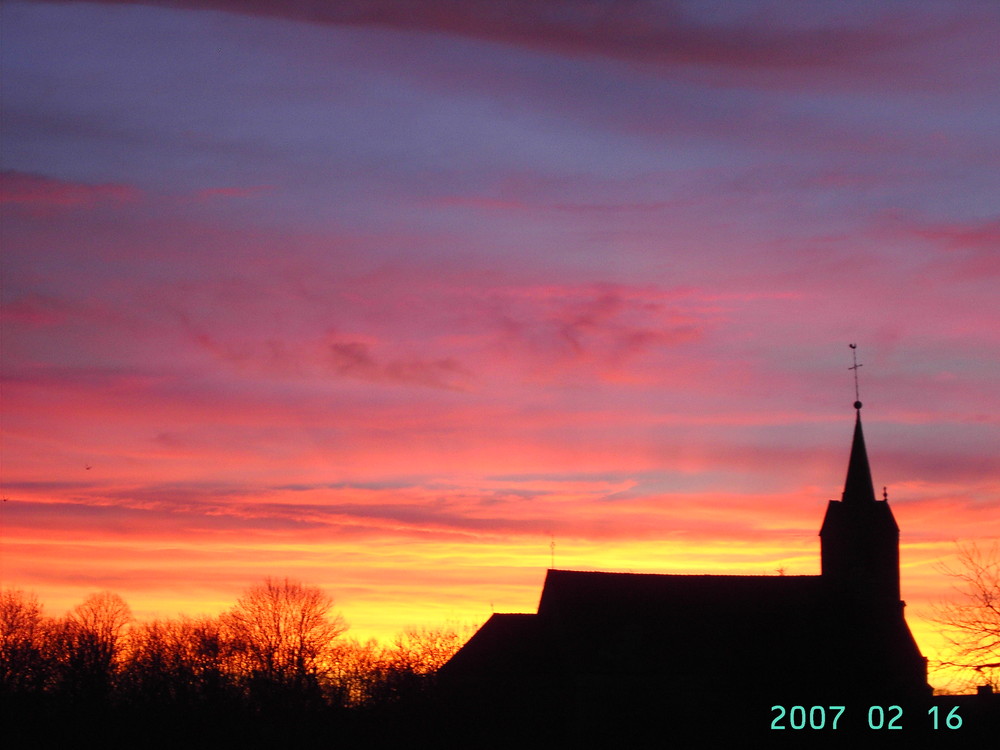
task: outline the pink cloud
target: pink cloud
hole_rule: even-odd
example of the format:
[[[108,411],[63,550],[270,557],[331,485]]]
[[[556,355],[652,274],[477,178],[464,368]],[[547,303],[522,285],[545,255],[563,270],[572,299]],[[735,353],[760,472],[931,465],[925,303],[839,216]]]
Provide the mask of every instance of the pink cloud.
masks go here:
[[[942,272],[953,274],[961,278],[977,279],[1000,276],[1000,221],[992,221],[957,223],[943,223],[913,228],[913,233],[934,243],[946,251],[948,255],[942,259]]]
[[[329,361],[333,371],[340,375],[372,382],[383,382],[416,385],[438,388],[463,390],[472,374],[455,359],[451,357],[432,359],[417,358],[395,359],[384,361],[377,359],[371,345],[367,342],[335,337],[328,344]]]
[[[939,224],[914,229],[915,234],[933,240],[940,241],[949,249],[1000,250],[1000,221],[995,220],[978,223],[954,224]]]
[[[132,202],[140,199],[141,193],[132,186],[112,183],[100,184],[91,184],[72,182],[36,175],[7,170],[0,173],[0,203],[16,206],[35,214],[45,215],[57,211],[79,208],[90,208],[100,204]]]
[[[613,6],[582,0],[433,0],[416,3],[401,3],[396,0],[354,0],[336,3],[286,2],[279,0],[147,0],[147,4],[194,9],[207,9],[322,24],[372,26],[453,34],[569,54],[585,54],[648,62],[690,63],[745,68],[783,68],[816,67],[920,39],[921,35],[906,23],[907,17],[886,14],[881,24],[859,27],[832,20],[819,29],[780,23],[782,17],[762,11],[754,16],[733,19],[727,23],[697,18],[691,7],[681,3],[645,1]],[[104,0],[118,5],[144,0]]]
[[[517,350],[530,358],[526,364],[537,375],[549,367],[578,366],[588,361],[604,376],[627,369],[647,354],[657,359],[662,352],[698,343],[712,324],[712,316],[697,295],[682,291],[616,284],[510,287],[498,290],[490,299],[491,311],[499,338],[496,343],[500,350]]]
[[[19,299],[8,302],[4,305],[4,314],[9,324],[20,325],[31,327],[51,326],[66,323],[74,313],[75,306],[62,299],[37,293],[31,293]]]
[[[258,186],[234,187],[226,187],[206,188],[198,191],[195,194],[196,199],[205,200],[209,200],[217,198],[227,199],[232,198],[248,198],[274,191],[274,186],[268,185],[256,185]]]
[[[879,239],[908,244],[919,242],[933,251],[918,257],[926,258],[920,269],[923,277],[936,283],[942,279],[965,281],[977,281],[1000,275],[1000,221],[994,218],[972,219],[931,220],[924,216],[913,212],[893,211],[879,216],[874,223],[873,231]]]

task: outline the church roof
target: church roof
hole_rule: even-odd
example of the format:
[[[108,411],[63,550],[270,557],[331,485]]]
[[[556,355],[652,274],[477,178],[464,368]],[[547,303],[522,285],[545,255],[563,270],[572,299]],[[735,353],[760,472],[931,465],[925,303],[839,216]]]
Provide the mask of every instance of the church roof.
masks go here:
[[[758,607],[778,606],[790,596],[818,594],[821,584],[819,576],[675,575],[579,571],[550,569],[547,573],[538,611],[541,616],[556,615],[564,616],[570,611],[599,601],[622,618],[638,607],[647,613],[663,608],[675,611],[691,606],[712,608],[724,601],[727,608],[741,601],[753,602]]]
[[[442,674],[446,676],[450,672],[460,672],[499,675],[523,676],[552,669],[551,651],[543,636],[537,616],[532,614],[495,613],[488,620],[442,669]]]
[[[759,668],[774,664],[774,653],[803,655],[812,651],[808,643],[830,620],[822,579],[818,576],[737,576],[641,574],[548,570],[537,617],[558,648],[563,663],[591,673],[645,674],[708,675],[732,661],[752,670],[755,660],[746,647],[761,656]]]

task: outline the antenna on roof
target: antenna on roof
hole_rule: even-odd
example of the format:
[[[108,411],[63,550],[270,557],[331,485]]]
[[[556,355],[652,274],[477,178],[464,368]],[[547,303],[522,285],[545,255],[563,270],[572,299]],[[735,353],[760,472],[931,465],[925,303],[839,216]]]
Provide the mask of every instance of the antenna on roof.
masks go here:
[[[862,365],[857,362],[856,352],[857,346],[854,342],[849,345],[852,351],[853,366],[848,368],[849,370],[853,370],[854,374],[855,393],[856,399],[854,403],[854,408],[859,410],[862,406],[859,396],[858,370]]]

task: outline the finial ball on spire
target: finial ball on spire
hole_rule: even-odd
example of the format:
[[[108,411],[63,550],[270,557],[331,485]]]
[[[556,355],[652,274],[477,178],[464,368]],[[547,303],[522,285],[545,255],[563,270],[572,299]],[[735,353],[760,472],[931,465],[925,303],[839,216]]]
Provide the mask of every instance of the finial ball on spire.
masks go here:
[[[862,407],[862,402],[858,401],[855,401],[853,405],[855,409],[860,410]]]

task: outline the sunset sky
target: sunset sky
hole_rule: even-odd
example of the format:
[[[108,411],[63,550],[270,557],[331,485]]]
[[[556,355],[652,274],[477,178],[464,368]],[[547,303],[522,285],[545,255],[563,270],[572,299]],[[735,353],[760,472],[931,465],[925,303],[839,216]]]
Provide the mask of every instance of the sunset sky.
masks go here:
[[[359,637],[388,637],[407,624],[480,623],[493,611],[534,612],[554,541],[557,568],[677,573],[818,574],[819,528],[826,504],[842,491],[854,416],[850,341],[858,344],[863,421],[876,488],[886,486],[901,532],[902,593],[923,653],[934,658],[938,642],[922,616],[952,585],[938,569],[960,542],[1000,537],[1000,4],[988,2],[614,2],[610,0],[356,0],[338,3],[214,0],[164,2],[2,2],[2,584],[32,590],[57,615],[98,589],[120,592],[140,618],[219,612],[264,576],[287,576],[325,588]]]

